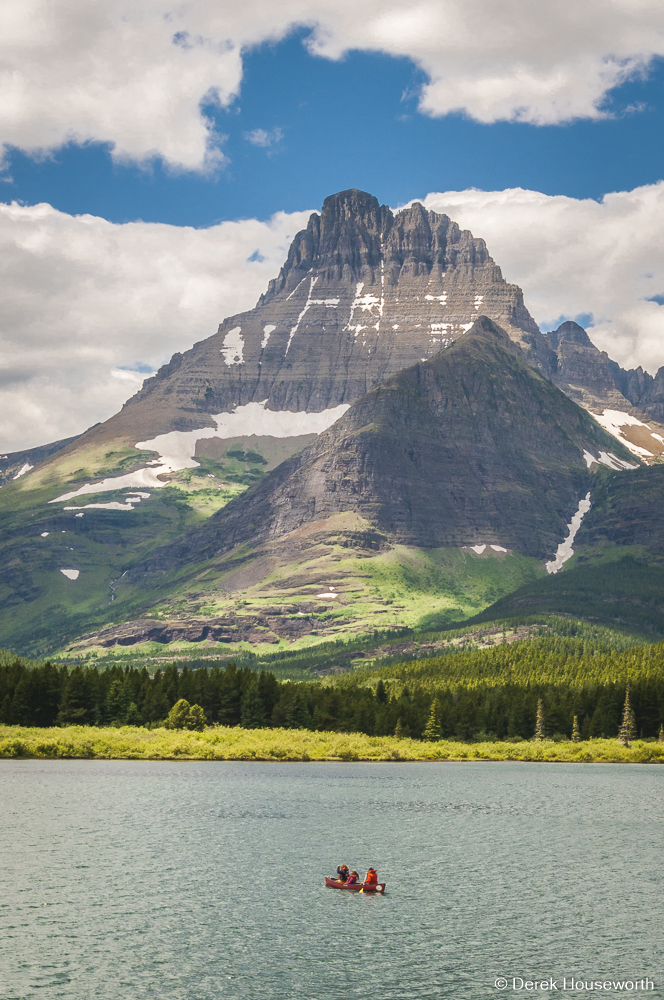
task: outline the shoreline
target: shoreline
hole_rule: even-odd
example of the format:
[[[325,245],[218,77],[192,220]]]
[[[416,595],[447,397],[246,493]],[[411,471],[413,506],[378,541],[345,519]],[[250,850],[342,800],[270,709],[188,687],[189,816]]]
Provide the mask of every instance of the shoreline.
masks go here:
[[[60,760],[64,759],[97,760],[209,761],[275,763],[449,763],[513,761],[543,763],[664,763],[664,743],[636,740],[627,748],[616,739],[595,739],[574,743],[570,741],[464,742],[443,740],[432,742],[356,733],[316,732],[305,730],[268,729],[250,730],[237,727],[210,727],[200,732],[136,727],[103,728],[76,726],[46,729],[0,725],[0,760]]]

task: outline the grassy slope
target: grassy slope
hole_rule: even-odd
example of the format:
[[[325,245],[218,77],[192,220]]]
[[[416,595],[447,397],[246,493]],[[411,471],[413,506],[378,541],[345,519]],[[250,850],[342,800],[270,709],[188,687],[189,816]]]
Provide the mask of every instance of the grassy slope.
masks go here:
[[[140,467],[155,456],[118,443],[97,454],[91,450],[56,456],[16,482],[5,485],[0,492],[0,516],[3,528],[0,546],[0,644],[38,655],[51,653],[68,639],[114,620],[119,612],[112,599],[115,582],[126,568],[149,553],[155,547],[209,517],[263,474],[263,462],[248,463],[225,455],[220,462],[202,458],[200,467],[172,475],[170,485],[154,491],[131,511],[94,510],[68,511],[64,507],[125,500],[131,490],[111,490],[54,504],[50,501],[93,480],[123,475]],[[80,569],[79,580],[70,581],[59,571],[64,568]],[[137,607],[145,601],[143,595],[134,602]],[[129,601],[125,613],[132,612]]]
[[[163,600],[156,600],[149,614],[165,618],[184,609],[207,617],[227,614],[248,615],[284,605],[286,614],[296,618],[301,604],[314,619],[315,632],[294,641],[283,639],[278,645],[267,643],[251,647],[259,656],[273,650],[300,650],[339,636],[365,635],[394,626],[420,630],[443,627],[446,623],[474,615],[499,596],[510,592],[526,581],[534,581],[545,572],[536,560],[515,554],[502,555],[489,553],[479,556],[471,551],[455,549],[419,550],[399,546],[373,556],[360,558],[340,543],[301,552],[298,564],[275,559],[263,579],[228,596],[218,587],[237,571],[232,568],[225,572],[223,562],[213,570],[203,565],[200,576],[189,579],[182,589],[168,576],[162,583]],[[211,655],[229,652],[228,644],[175,642],[164,645],[149,643],[114,648],[114,655],[143,656]],[[317,595],[330,584],[334,585],[339,595],[334,601],[319,601]],[[92,643],[71,651],[104,655],[107,651]],[[140,595],[125,591],[123,608],[140,599]],[[237,653],[250,648],[247,643],[237,643],[229,648]],[[316,602],[316,610],[311,612],[311,602]]]
[[[160,729],[150,730],[134,727],[103,729],[80,727],[45,729],[0,726],[0,758],[44,758],[277,761],[401,761],[502,760],[556,762],[664,763],[664,744],[636,740],[629,749],[622,746],[615,740],[591,740],[576,744],[571,742],[463,743],[447,741],[431,743],[408,739],[281,729],[248,730],[237,728],[213,727],[200,733]]]

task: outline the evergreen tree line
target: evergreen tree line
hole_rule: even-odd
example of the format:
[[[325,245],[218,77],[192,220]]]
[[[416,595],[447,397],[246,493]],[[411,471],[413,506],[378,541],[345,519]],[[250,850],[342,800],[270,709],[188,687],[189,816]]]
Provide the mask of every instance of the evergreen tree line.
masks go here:
[[[116,666],[106,669],[12,662],[0,663],[0,723],[32,726],[81,725],[162,725],[178,702],[188,702],[181,718],[205,719],[205,723],[254,728],[266,726],[433,738],[482,739],[530,739],[538,729],[547,737],[572,738],[575,717],[580,739],[618,736],[628,683],[634,735],[656,738],[664,721],[664,645],[635,647],[619,653],[583,639],[550,636],[527,642],[417,661],[370,672],[362,671],[320,681],[280,684],[272,673],[229,664],[192,670],[173,664],[151,677],[145,669]],[[541,719],[538,723],[538,703],[541,699]],[[201,708],[191,717],[189,707]]]

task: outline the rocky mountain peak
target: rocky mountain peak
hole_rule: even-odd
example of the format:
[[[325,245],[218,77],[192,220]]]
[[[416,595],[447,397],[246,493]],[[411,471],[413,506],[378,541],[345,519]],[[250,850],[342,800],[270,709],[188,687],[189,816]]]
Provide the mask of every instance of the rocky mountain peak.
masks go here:
[[[561,343],[566,342],[574,343],[587,347],[593,347],[592,343],[586,331],[580,325],[573,321],[565,321],[560,327],[548,334],[548,338],[554,350],[558,351]]]
[[[326,282],[348,281],[383,282],[395,286],[401,277],[430,276],[434,270],[441,274],[461,266],[473,267],[492,266],[498,282],[503,277],[487,251],[484,241],[463,230],[446,215],[429,211],[418,201],[395,214],[373,196],[357,189],[349,189],[326,198],[320,215],[312,213],[306,229],[295,235],[288,257],[277,279],[269,283],[267,294],[260,299],[262,304],[284,291],[291,293],[307,274],[314,271]],[[524,314],[525,328],[536,331],[538,327]]]
[[[234,414],[235,437],[254,433],[258,411],[303,414],[298,425],[320,425],[310,415],[327,413],[332,420],[339,406],[347,406],[396,372],[428,358],[458,339],[483,315],[498,323],[521,348],[528,361],[549,376],[555,372],[556,355],[524,305],[521,289],[506,282],[483,241],[444,215],[429,211],[417,201],[395,213],[366,192],[351,188],[330,196],[293,240],[284,266],[254,309],[225,318],[216,333],[162,367],[122,409],[96,432],[96,437],[128,440],[132,444],[172,432],[187,433],[205,429],[199,447],[208,448],[202,439],[217,440],[208,430],[219,426],[222,414]]]

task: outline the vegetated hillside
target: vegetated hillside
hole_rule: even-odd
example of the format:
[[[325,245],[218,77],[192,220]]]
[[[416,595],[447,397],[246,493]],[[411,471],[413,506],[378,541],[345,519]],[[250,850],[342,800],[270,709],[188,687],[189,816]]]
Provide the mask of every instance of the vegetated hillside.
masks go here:
[[[0,455],[0,487],[11,481],[21,478],[29,472],[37,465],[74,442],[81,435],[77,435],[65,439],[17,452]]]
[[[653,636],[664,636],[664,568],[648,564],[647,555],[640,552],[635,556],[626,556],[615,561],[607,560],[597,565],[577,565],[561,573],[528,584],[496,602],[480,614],[468,620],[468,625],[503,619],[514,622],[537,613],[570,615],[610,626],[625,626]]]
[[[114,583],[131,563],[166,540],[180,536],[187,528],[203,520],[264,475],[265,463],[261,456],[243,453],[229,441],[228,450],[216,461],[202,458],[197,468],[184,470],[171,477],[171,484],[149,493],[111,489],[101,496],[86,496],[57,505],[50,502],[63,491],[68,469],[61,470],[65,480],[40,470],[7,484],[0,491],[0,643],[23,653],[49,654],[62,646],[67,639],[114,619]],[[129,472],[141,459],[141,452],[127,450],[103,454],[100,475],[111,478]],[[85,466],[75,474],[82,482],[95,478]],[[61,572],[65,568],[79,571],[76,581],[68,578]],[[152,454],[142,454],[143,463]]]
[[[648,560],[664,567],[664,464],[657,464],[625,473],[612,473],[601,488],[593,495],[593,505],[584,520],[577,536],[575,546],[578,553],[576,564],[581,565],[602,558],[605,554],[612,558],[619,557],[621,548],[641,547],[647,555]]]
[[[543,634],[535,639],[486,651],[448,650],[447,655],[311,682],[279,684],[273,674],[234,666],[204,668],[194,671],[172,665],[150,677],[146,670],[114,668],[101,672],[95,667],[58,667],[48,663],[30,669],[17,660],[0,667],[0,723],[15,725],[51,725],[159,724],[180,698],[202,707],[208,722],[255,728],[266,726],[385,735],[445,737],[467,740],[528,739],[534,734],[537,701],[542,699],[547,736],[570,739],[575,715],[583,738],[616,737],[628,683],[634,715],[634,736],[656,738],[664,721],[664,645],[636,646],[620,652],[588,639]]]

